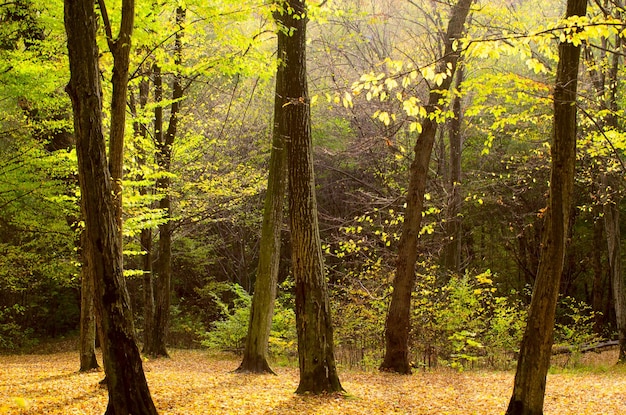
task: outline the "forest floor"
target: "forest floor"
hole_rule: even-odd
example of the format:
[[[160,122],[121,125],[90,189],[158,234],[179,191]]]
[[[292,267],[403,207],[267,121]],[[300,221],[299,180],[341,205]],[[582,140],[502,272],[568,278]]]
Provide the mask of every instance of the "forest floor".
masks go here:
[[[160,414],[205,414],[210,415],[233,414],[241,415],[256,414],[504,414],[511,391],[514,373],[510,371],[466,371],[462,373],[445,369],[418,371],[410,377],[372,371],[340,370],[340,377],[347,395],[301,396],[294,394],[298,381],[298,369],[291,367],[275,367],[278,376],[264,375],[244,375],[232,373],[240,361],[234,358],[210,356],[205,350],[173,350],[171,359],[146,360],[144,367],[153,398]],[[78,353],[58,352],[50,354],[0,355],[0,414],[103,414],[107,403],[107,391],[97,385],[103,376],[103,372],[78,373]],[[544,414],[577,414],[623,414],[626,407],[626,370],[612,367],[597,367],[583,370],[559,370],[549,375]]]

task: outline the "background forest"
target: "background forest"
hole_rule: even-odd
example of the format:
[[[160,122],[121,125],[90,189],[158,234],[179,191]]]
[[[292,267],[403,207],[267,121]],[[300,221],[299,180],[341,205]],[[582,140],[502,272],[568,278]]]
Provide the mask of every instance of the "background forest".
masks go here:
[[[123,188],[125,270],[140,339],[145,327],[146,297],[154,290],[156,301],[171,301],[168,346],[203,347],[239,352],[243,349],[256,273],[273,122],[276,29],[268,5],[261,1],[188,1],[138,2],[131,56]],[[504,368],[513,362],[525,325],[525,312],[537,269],[550,166],[551,94],[556,70],[558,33],[554,31],[564,13],[563,1],[494,0],[476,3],[468,19],[464,53],[450,91],[444,93],[446,109],[436,117],[440,125],[431,162],[419,247],[418,280],[413,292],[411,348],[415,365],[487,365]],[[341,365],[378,366],[384,349],[383,333],[408,185],[408,169],[430,88],[444,81],[433,69],[444,50],[442,39],[451,6],[444,0],[328,0],[311,9],[308,38],[308,63],[318,211],[335,331],[337,360]],[[62,4],[33,0],[14,0],[0,5],[0,350],[18,351],[52,338],[76,336],[79,327],[81,294],[81,218],[70,102],[64,91],[69,76]],[[621,1],[591,1],[579,83],[579,128],[575,204],[557,314],[556,343],[576,347],[617,336],[610,273],[622,270],[608,257],[609,247],[621,247],[624,175],[624,48],[618,34],[624,30]],[[296,359],[296,340],[288,229],[285,224],[277,303],[269,348],[276,358]],[[102,32],[101,78],[111,79],[112,59]],[[171,275],[171,290],[164,295],[152,276]],[[111,97],[110,84],[103,82],[104,97]],[[115,22],[120,11],[112,9],[110,18]],[[614,22],[594,26],[594,19]]]

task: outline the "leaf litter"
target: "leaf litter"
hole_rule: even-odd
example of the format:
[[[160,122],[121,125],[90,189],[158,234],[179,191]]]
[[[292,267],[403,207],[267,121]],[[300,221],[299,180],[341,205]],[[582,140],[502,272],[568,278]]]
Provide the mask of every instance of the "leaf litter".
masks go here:
[[[340,377],[347,395],[302,396],[293,394],[298,384],[298,369],[290,367],[276,367],[277,376],[232,373],[240,361],[233,358],[212,357],[206,352],[195,350],[173,350],[171,359],[145,360],[144,367],[151,392],[159,413],[163,415],[222,414],[246,415],[285,414],[359,414],[366,415],[389,414],[504,414],[512,388],[514,373],[510,371],[469,371],[461,373],[444,369],[427,372],[420,371],[411,376],[351,370],[341,370]],[[78,374],[78,353],[56,353],[47,355],[18,355],[0,356],[0,414],[30,415],[49,414],[104,414],[108,398],[106,390],[98,385],[103,376],[101,370]],[[626,370],[612,369],[605,372],[561,373],[549,375],[544,411],[546,415],[622,414],[626,405]]]

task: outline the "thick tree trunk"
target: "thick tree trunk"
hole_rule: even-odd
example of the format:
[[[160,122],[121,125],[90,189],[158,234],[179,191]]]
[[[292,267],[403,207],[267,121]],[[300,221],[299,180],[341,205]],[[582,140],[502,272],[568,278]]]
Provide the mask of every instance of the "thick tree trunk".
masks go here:
[[[438,124],[427,115],[422,122],[422,130],[414,147],[414,159],[411,164],[408,190],[406,198],[407,205],[399,247],[392,297],[386,320],[385,331],[385,354],[380,370],[397,372],[403,374],[411,374],[411,369],[409,362],[408,342],[410,331],[411,294],[415,281],[415,266],[417,259],[417,249],[419,232],[421,228],[422,212],[429,165]],[[441,85],[431,89],[426,109],[429,115],[442,110],[441,102],[444,98],[442,91],[450,89],[460,52],[453,49],[453,41],[461,37],[472,0],[459,0],[453,8],[446,35],[444,56],[438,66],[438,73],[450,72]]]
[[[96,338],[96,318],[94,302],[94,276],[89,261],[90,253],[86,251],[90,248],[87,240],[86,229],[81,234],[81,297],[80,320],[80,372],[87,371],[99,368],[95,352]]]
[[[554,320],[566,250],[566,242],[571,213],[571,202],[573,190],[576,154],[576,97],[580,47],[563,41],[559,46],[559,62],[554,93],[554,119],[549,203],[545,215],[545,223],[540,254],[540,263],[529,310],[527,326],[522,341],[512,395],[507,411],[507,415],[541,415],[543,411],[547,372],[549,367],[553,337]],[[582,16],[586,14],[587,0],[568,0],[567,9],[567,16]]]
[[[141,357],[135,341],[130,303],[124,280],[122,249],[117,222],[116,205],[113,194],[113,185],[107,162],[105,144],[102,128],[102,102],[98,63],[98,50],[96,40],[96,18],[93,0],[65,0],[65,20],[70,68],[70,81],[67,88],[74,110],[74,127],[77,140],[78,171],[87,231],[88,259],[94,272],[96,309],[101,319],[103,334],[103,357],[108,386],[109,400],[106,414],[157,414],[152,401],[143,370]],[[124,1],[124,10],[133,12],[133,1]],[[128,37],[125,44],[130,47]]]
[[[284,58],[285,36],[279,34],[278,41],[278,65],[277,69],[274,105],[274,119],[267,191],[265,199],[258,265],[254,294],[252,301],[248,331],[242,362],[236,372],[270,373],[274,374],[268,363],[268,344],[271,327],[277,288],[277,283],[280,261],[281,239],[286,181],[286,157],[285,138],[287,126],[283,116],[283,98],[285,94]]]
[[[291,230],[293,274],[295,278],[296,316],[300,380],[296,393],[314,393],[343,391],[337,373],[334,355],[333,334],[318,224],[312,154],[312,145],[310,121],[310,103],[308,95],[306,64],[306,6],[304,0],[288,0],[283,2],[283,13],[277,15],[284,28],[278,33],[285,45],[284,66],[286,83],[282,106],[287,127],[287,133],[289,206]]]

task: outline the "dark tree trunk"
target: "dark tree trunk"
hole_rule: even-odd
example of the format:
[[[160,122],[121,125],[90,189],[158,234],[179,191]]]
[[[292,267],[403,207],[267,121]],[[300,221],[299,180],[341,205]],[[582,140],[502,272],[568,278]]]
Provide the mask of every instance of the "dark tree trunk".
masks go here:
[[[403,374],[411,374],[411,369],[409,362],[408,342],[410,330],[411,293],[415,282],[415,266],[417,259],[418,238],[421,225],[424,196],[428,174],[428,170],[437,129],[437,122],[426,116],[422,124],[422,129],[414,148],[414,159],[411,164],[408,190],[406,198],[407,205],[399,247],[392,297],[385,324],[385,354],[380,370],[397,372]],[[472,0],[459,0],[453,8],[446,35],[444,55],[438,66],[438,72],[444,73],[450,69],[450,75],[446,77],[441,85],[431,89],[426,110],[429,115],[442,110],[441,102],[444,98],[442,91],[450,89],[460,52],[453,49],[453,41],[461,37]]]
[[[461,187],[461,158],[463,139],[461,132],[462,111],[461,110],[461,97],[458,92],[454,97],[452,103],[452,109],[454,116],[449,122],[450,154],[450,162],[449,193],[445,227],[446,233],[446,243],[444,253],[444,263],[447,269],[458,273],[461,269],[461,256],[462,242],[461,238],[462,234],[461,229],[462,224],[460,215],[462,202]],[[461,85],[463,81],[464,75],[463,66],[458,67],[456,77],[456,90],[460,92]]]
[[[603,250],[599,249],[595,249],[589,254],[592,256],[591,260],[593,272],[592,303],[592,307],[594,311],[594,325],[596,333],[602,333],[605,322],[605,315],[606,303],[605,294],[606,278],[602,263],[602,256]],[[594,222],[593,229],[593,247],[602,247],[605,241],[603,231],[604,227],[604,223],[600,218],[599,212],[597,218]],[[598,207],[594,210],[600,210]]]
[[[274,374],[268,363],[268,342],[271,329],[274,305],[276,296],[278,275],[280,262],[281,239],[286,181],[286,157],[285,140],[287,126],[283,116],[283,105],[285,94],[284,58],[286,38],[284,34],[278,33],[278,64],[276,78],[274,105],[274,122],[267,191],[265,199],[258,265],[254,294],[252,301],[248,331],[242,362],[236,372],[270,373]]]
[[[156,63],[153,67],[156,106],[155,113],[155,132],[156,158],[159,169],[164,175],[158,178],[156,184],[157,193],[164,195],[159,202],[159,207],[165,214],[167,221],[159,226],[158,257],[156,264],[154,283],[155,307],[154,313],[153,332],[150,343],[144,346],[144,352],[150,356],[159,357],[169,357],[166,345],[170,316],[172,265],[172,237],[170,180],[172,149],[177,133],[180,106],[180,101],[184,95],[179,72],[174,75],[171,88],[173,101],[171,105],[167,131],[163,131],[163,107],[159,104],[162,100],[162,77],[160,68]],[[182,62],[182,46],[183,24],[186,12],[184,8],[178,7],[176,11],[176,23],[180,30],[176,31],[174,50],[175,58],[174,62],[179,69]]]
[[[618,363],[626,363],[626,297],[624,276],[622,271],[621,246],[621,239],[619,221],[619,204],[621,197],[621,191],[619,183],[622,178],[623,169],[616,177],[610,166],[611,161],[603,161],[601,167],[604,171],[601,175],[600,199],[603,203],[602,210],[604,218],[603,222],[608,250],[611,287],[620,348],[619,350]],[[615,35],[614,51],[610,65],[597,64],[590,46],[586,47],[584,56],[590,67],[589,73],[594,87],[599,97],[600,107],[606,114],[598,125],[609,130],[619,130],[617,114],[618,109],[617,96],[619,82],[618,73],[620,66],[620,56],[618,52],[622,44],[622,40],[619,35]],[[608,62],[607,55],[609,48],[609,40],[603,39],[600,51],[600,62]],[[613,11],[619,18],[623,12],[619,9]],[[609,13],[609,9],[604,9],[604,13]]]
[[[98,49],[96,41],[96,18],[93,0],[65,0],[65,20],[70,68],[70,81],[67,88],[74,109],[74,128],[77,141],[78,171],[87,231],[88,259],[94,272],[96,309],[102,325],[104,365],[107,378],[109,401],[106,413],[120,415],[131,414],[157,414],[149,392],[142,366],[141,356],[136,344],[130,302],[124,279],[122,249],[117,220],[116,202],[113,193],[113,182],[108,166],[102,124],[102,102],[98,63]],[[123,16],[132,20],[134,6],[132,1],[123,1]],[[130,36],[124,39],[125,46],[130,48]]]
[[[545,218],[538,273],[535,283],[525,332],[522,341],[512,395],[507,411],[507,415],[539,415],[543,413],[547,371],[549,367],[553,337],[554,320],[565,256],[568,231],[570,220],[576,156],[576,100],[580,47],[564,41],[559,46],[559,62],[554,93],[554,114],[553,141],[551,149],[552,163],[550,182],[550,194]],[[584,16],[586,12],[587,0],[567,0],[567,16]]]
[[[86,229],[81,232],[81,297],[80,320],[80,372],[88,371],[99,368],[95,352],[96,340],[96,319],[94,301],[94,279],[93,270],[90,265],[89,261],[90,255],[88,251],[89,247],[87,240]]]
[[[609,184],[609,178],[604,174],[603,181],[603,187],[608,198],[603,207],[605,230],[607,242],[611,284],[619,343],[619,348],[618,363],[622,364],[626,363],[626,286],[622,269],[621,252],[621,242],[619,212],[619,208],[617,202],[613,199],[617,198],[618,190],[614,190],[620,185],[613,185]]]
[[[152,256],[152,228],[141,229],[140,240],[140,245],[142,253],[142,266],[143,276],[142,281],[143,289],[144,309],[143,318],[144,316],[143,333],[144,353],[146,352],[145,347],[153,343],[152,338],[154,334],[154,319],[155,307],[154,296]],[[148,130],[145,124],[138,121],[138,112],[137,103],[133,94],[131,91],[130,98],[130,103],[131,113],[134,118],[133,127],[134,136],[146,141],[148,137]],[[144,110],[148,102],[149,88],[149,82],[147,76],[140,81],[138,89],[139,109]],[[145,149],[140,147],[137,151],[137,162],[140,168],[146,164],[147,155]],[[139,191],[140,195],[145,196],[149,194],[150,189],[146,186],[140,186]],[[140,181],[146,179],[141,172],[136,179]]]
[[[306,6],[304,0],[289,0],[282,2],[283,12],[277,14],[281,28],[278,35],[284,37],[285,93],[282,106],[287,127],[287,133],[289,206],[291,230],[293,272],[295,280],[296,323],[297,327],[300,380],[296,393],[312,393],[335,392],[343,390],[337,374],[334,353],[333,334],[318,224],[312,154],[312,146],[306,64]]]

